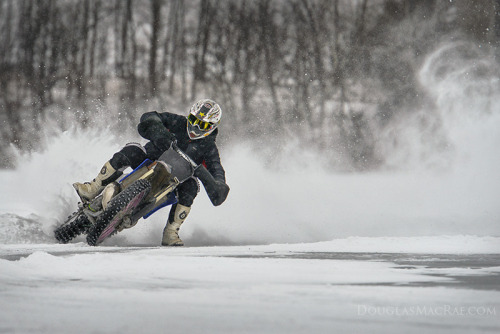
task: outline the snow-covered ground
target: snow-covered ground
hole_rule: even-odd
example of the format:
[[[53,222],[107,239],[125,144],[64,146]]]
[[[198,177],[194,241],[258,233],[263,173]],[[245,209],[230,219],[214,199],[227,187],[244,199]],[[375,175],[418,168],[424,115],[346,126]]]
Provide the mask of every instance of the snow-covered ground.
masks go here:
[[[13,244],[0,246],[0,333],[152,333],[165,332],[200,333],[324,333],[341,332],[374,333],[494,333],[500,332],[500,238],[462,236],[447,237],[379,238],[350,238],[321,243],[236,246],[191,247],[170,249],[147,246],[126,247],[112,246],[91,248],[82,243],[65,245],[47,244]]]

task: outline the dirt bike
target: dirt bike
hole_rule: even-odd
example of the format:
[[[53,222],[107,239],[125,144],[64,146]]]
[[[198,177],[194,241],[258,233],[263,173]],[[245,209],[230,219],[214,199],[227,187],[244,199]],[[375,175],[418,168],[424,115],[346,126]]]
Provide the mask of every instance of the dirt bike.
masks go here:
[[[131,172],[120,179],[107,185],[99,196],[92,200],[78,203],[78,210],[68,217],[66,221],[54,230],[56,239],[62,243],[67,243],[81,234],[86,234],[86,240],[89,245],[96,246],[112,235],[124,229],[134,227],[140,218],[146,219],[162,208],[176,203],[177,199],[174,191],[179,184],[194,176],[201,180],[213,205],[218,206],[225,200],[230,189],[225,183],[217,182],[203,165],[198,165],[174,144],[155,161],[146,160]]]

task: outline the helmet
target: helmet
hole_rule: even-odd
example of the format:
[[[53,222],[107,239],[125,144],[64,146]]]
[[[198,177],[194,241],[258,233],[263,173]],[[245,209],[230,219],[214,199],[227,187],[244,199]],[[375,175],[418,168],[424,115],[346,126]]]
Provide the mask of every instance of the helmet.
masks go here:
[[[196,102],[191,108],[187,120],[187,131],[190,139],[199,139],[207,136],[213,132],[218,126],[220,122],[222,113],[220,106],[214,101],[210,99],[203,99]]]

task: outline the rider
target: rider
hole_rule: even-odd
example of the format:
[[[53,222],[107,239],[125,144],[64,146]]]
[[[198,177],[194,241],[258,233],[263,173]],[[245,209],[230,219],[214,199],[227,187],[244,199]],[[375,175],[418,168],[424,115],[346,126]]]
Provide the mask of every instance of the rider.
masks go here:
[[[139,134],[150,141],[144,147],[136,143],[129,143],[104,164],[98,176],[90,182],[83,183],[74,183],[73,186],[82,200],[91,200],[101,193],[106,185],[116,180],[127,167],[137,168],[146,158],[156,160],[165,151],[169,149],[173,141],[176,141],[178,147],[188,155],[198,164],[204,164],[212,175],[218,184],[225,184],[225,172],[221,164],[218,149],[215,141],[217,135],[222,113],[220,106],[211,99],[202,99],[195,103],[191,108],[187,117],[167,112],[159,113],[155,111],[144,113],[141,117],[138,127]],[[184,245],[178,234],[181,225],[185,220],[190,211],[193,201],[199,190],[198,178],[192,177],[179,185],[176,189],[178,201],[171,209],[168,220],[163,232],[162,246],[180,246]]]

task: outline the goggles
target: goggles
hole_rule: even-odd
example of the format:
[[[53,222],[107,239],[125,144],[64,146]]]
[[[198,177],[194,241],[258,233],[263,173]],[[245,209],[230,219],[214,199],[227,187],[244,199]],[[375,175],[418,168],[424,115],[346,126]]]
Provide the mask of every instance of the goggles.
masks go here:
[[[210,129],[213,125],[212,123],[203,121],[197,118],[195,115],[191,114],[188,116],[188,120],[191,125],[197,125],[200,129],[205,131]]]

